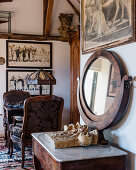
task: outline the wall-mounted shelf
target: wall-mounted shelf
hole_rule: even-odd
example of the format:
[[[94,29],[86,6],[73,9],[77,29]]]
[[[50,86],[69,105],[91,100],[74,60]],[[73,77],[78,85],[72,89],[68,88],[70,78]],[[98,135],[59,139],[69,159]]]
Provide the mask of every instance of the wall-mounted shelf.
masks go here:
[[[8,23],[8,33],[11,33],[11,17],[13,13],[12,11],[4,11],[0,10],[0,24],[7,23]]]

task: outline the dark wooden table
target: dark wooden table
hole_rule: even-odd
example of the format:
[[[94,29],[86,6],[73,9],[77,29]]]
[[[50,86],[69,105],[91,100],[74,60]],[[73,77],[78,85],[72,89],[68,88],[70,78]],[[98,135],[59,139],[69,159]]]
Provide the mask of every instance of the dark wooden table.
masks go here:
[[[33,151],[34,155],[33,157],[35,168],[37,170],[45,169],[48,170],[106,170],[126,170],[126,157],[127,153],[121,150],[109,145],[107,146],[95,146],[81,147],[77,147],[62,149],[56,149],[50,146],[49,142],[47,141],[45,137],[45,133],[34,133],[32,134],[33,140],[32,138],[33,146]],[[50,132],[45,132],[48,133]]]
[[[4,115],[7,119],[5,130],[5,136],[6,142],[6,146],[9,146],[10,133],[9,128],[10,124],[14,123],[13,122],[13,116],[23,116],[24,112],[24,106],[15,106],[17,107],[13,106],[3,106],[4,112],[5,115]]]

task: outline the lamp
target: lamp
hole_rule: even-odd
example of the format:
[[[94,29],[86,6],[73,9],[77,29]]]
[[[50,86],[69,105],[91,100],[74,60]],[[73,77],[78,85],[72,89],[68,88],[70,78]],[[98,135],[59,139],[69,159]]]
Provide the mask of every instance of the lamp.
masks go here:
[[[47,71],[41,69],[31,74],[30,75],[27,79],[27,84],[30,85],[40,85],[40,95],[42,95],[42,85],[55,85],[56,83],[56,79]]]

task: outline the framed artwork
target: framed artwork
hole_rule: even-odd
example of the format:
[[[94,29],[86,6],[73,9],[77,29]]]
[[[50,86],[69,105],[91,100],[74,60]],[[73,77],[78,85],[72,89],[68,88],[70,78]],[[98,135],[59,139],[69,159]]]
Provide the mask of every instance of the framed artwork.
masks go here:
[[[81,26],[82,28],[82,52],[85,53],[105,48],[109,48],[130,42],[135,41],[135,5],[134,0],[82,0],[81,3],[81,8],[82,14],[81,12],[82,22]]]
[[[52,68],[52,43],[48,42],[39,42],[21,41],[13,41],[7,40],[6,43],[6,48],[7,52],[6,57],[6,67],[9,68],[41,68],[48,69]]]
[[[116,90],[117,86],[117,81],[116,80],[114,68],[111,66],[113,65],[111,65],[109,77],[108,89],[107,94],[108,97],[115,97]]]
[[[28,85],[27,82],[27,77],[29,77],[29,75],[35,71],[37,70],[6,70],[6,91],[15,90],[22,90],[26,91],[30,93],[30,95],[34,96],[36,95],[40,95],[40,89],[39,91],[40,86],[38,85]],[[51,85],[42,85],[42,95],[51,94]],[[52,72],[50,71],[49,71],[50,73]]]

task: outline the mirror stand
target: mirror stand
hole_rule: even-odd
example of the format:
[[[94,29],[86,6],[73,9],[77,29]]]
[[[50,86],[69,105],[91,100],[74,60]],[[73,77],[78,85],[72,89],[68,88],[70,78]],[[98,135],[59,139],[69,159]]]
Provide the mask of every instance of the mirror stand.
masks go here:
[[[130,95],[130,88],[131,90],[130,82],[132,81],[132,77],[127,75],[123,65],[119,57],[116,53],[105,50],[101,50],[96,52],[89,58],[84,67],[83,72],[83,73],[80,79],[78,78],[77,98],[78,108],[81,116],[86,125],[91,129],[97,128],[99,130],[100,138],[101,142],[107,143],[104,138],[103,134],[103,130],[111,127],[118,123],[126,112],[129,103]],[[98,75],[95,78],[94,80],[94,75]],[[90,95],[88,95],[89,93],[90,91]]]

